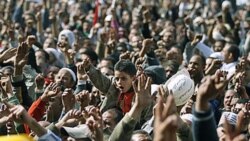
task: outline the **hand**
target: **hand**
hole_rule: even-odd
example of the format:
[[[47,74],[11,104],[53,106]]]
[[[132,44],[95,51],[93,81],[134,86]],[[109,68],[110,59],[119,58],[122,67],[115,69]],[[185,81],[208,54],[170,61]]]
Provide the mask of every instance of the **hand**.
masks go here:
[[[63,126],[68,126],[70,127],[75,126],[79,123],[79,119],[82,117],[81,113],[82,112],[76,109],[71,109],[73,110],[68,111],[64,116],[56,125],[56,127],[61,128]]]
[[[46,102],[50,100],[51,98],[56,97],[59,93],[61,89],[59,84],[55,83],[50,83],[45,90],[42,96],[41,95],[41,99],[42,101],[46,101]]]
[[[222,65],[222,61],[218,59],[213,59],[212,63],[211,64],[208,68],[204,68],[206,69],[205,72],[208,76],[209,73],[211,75],[215,73],[217,69],[220,69]]]
[[[91,64],[91,63],[89,58],[85,59],[84,59],[82,63],[83,68],[84,67],[86,73],[90,68]]]
[[[5,124],[9,121],[11,120],[12,116],[10,113],[9,109],[6,109],[8,108],[4,105],[2,105],[0,111],[0,126],[4,125]]]
[[[26,63],[27,63],[28,57],[29,52],[28,45],[26,42],[22,42],[22,43],[17,49],[17,51],[14,61],[15,72],[16,71],[23,68]]]
[[[15,56],[15,55],[17,51],[17,49],[15,48],[12,48],[8,49],[0,54],[0,62],[2,62],[9,59],[14,56]]]
[[[75,95],[74,97],[72,89],[68,88],[66,88],[63,93],[62,96],[62,102],[64,111],[67,112],[72,109],[74,108],[75,100]]]
[[[35,16],[37,21],[40,21],[41,19],[41,12],[38,12],[38,14],[37,12]]]
[[[244,77],[245,76],[243,72],[242,75],[241,74],[235,83],[234,91],[236,91],[239,95],[241,98],[248,99],[249,98],[245,88],[245,86],[243,86],[243,82],[242,82],[244,78]]]
[[[127,52],[125,52],[119,55],[121,56],[119,56],[120,60],[132,59],[130,58],[130,56],[131,58],[130,53],[128,50]]]
[[[142,74],[138,76],[136,80],[134,80],[132,84],[135,92],[135,102],[134,104],[140,108],[142,109],[148,106],[152,102],[150,90],[151,86],[151,81],[152,81],[150,77],[146,77],[145,74]]]
[[[0,89],[2,93],[2,97],[5,98],[11,97],[13,93],[12,86],[11,82],[10,77],[2,77],[0,83]]]
[[[156,128],[154,128],[154,141],[176,141],[176,133],[178,125],[178,120],[176,115],[171,112],[174,107],[176,107],[175,104],[174,99],[172,95],[169,95],[166,101],[164,103],[161,98],[158,101],[156,108],[155,116],[154,127],[158,127]]]
[[[12,117],[15,122],[22,123],[29,123],[31,120],[32,119],[24,108],[24,107],[20,105],[17,105],[13,106],[13,104],[10,108],[8,105],[8,107],[11,113]]]
[[[236,125],[238,131],[236,132],[240,133],[247,130],[250,119],[249,120],[250,116],[250,111],[249,113],[250,107],[250,103],[246,103],[244,106],[244,107],[238,114],[238,116],[237,120]]]
[[[69,58],[72,60],[74,60],[75,54],[76,56],[76,51],[75,51],[72,49],[68,49],[68,51],[67,51],[69,55]]]
[[[145,10],[144,12],[143,10],[143,19],[144,23],[150,22],[151,20],[151,14],[149,10]]]
[[[103,124],[102,115],[99,109],[97,108],[92,108],[88,113],[89,116],[91,116],[87,119],[86,123],[92,132],[93,134],[93,140],[99,141],[103,141]]]
[[[88,91],[84,90],[82,91],[75,96],[76,101],[79,103],[80,103],[81,109],[83,109],[87,106],[89,105],[90,101],[90,95],[89,97],[90,93]]]
[[[45,81],[44,80],[44,76],[42,74],[38,74],[35,79],[35,81],[36,89],[40,89],[39,90],[43,89]]]
[[[113,38],[112,41],[110,38],[107,43],[107,47],[112,50],[114,50],[116,46],[116,42]]]
[[[29,35],[27,38],[27,43],[30,48],[33,44],[37,43],[36,42],[36,37],[33,35]]]
[[[196,34],[194,38],[191,43],[192,46],[194,46],[199,42],[201,41],[203,36],[199,34]]]
[[[141,66],[144,62],[145,64],[146,58],[145,57],[140,57],[136,60],[135,65],[136,67]]]
[[[144,57],[144,55],[150,51],[152,46],[154,43],[153,39],[144,39],[142,45],[142,50],[140,52],[140,57]]]
[[[68,54],[69,44],[65,41],[60,41],[57,45],[57,46],[64,54]]]
[[[160,41],[157,41],[157,44],[156,42],[158,49],[165,49],[166,43],[166,42],[162,40],[158,40]]]
[[[212,76],[206,76],[206,77],[202,79],[201,84],[198,89],[197,93],[197,97],[196,100],[197,104],[195,105],[195,109],[198,111],[205,111],[209,109],[209,103],[208,103],[210,99],[216,98],[217,95],[223,90],[224,90],[228,83],[231,78],[227,79],[226,78],[225,74],[223,71],[217,70],[216,74]]]
[[[85,67],[84,62],[80,62],[82,63],[77,64],[77,76],[78,80],[88,80],[86,79],[88,78],[86,73],[85,70],[86,65]]]

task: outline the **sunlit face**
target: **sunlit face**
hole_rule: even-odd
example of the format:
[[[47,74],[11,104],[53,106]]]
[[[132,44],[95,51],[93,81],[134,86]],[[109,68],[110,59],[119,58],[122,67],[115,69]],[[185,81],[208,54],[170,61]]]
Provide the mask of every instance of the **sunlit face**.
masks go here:
[[[46,63],[46,60],[44,52],[40,51],[37,51],[35,54],[36,60],[36,64],[39,66],[41,66]]]
[[[231,110],[232,105],[231,104],[231,103],[233,96],[237,93],[232,90],[227,90],[229,91],[226,91],[224,99],[224,106],[225,110],[229,110],[227,111]]]
[[[43,47],[44,49],[49,48],[55,48],[55,46],[53,40],[54,39],[48,38],[47,38],[44,43]]]
[[[166,32],[163,37],[163,41],[165,42],[167,47],[168,47],[173,44],[174,40],[174,36],[173,33],[169,32]]]
[[[55,82],[58,83],[62,84],[65,88],[72,88],[74,86],[74,82],[72,77],[69,71],[62,69],[58,72],[58,73],[55,78]]]
[[[193,77],[194,77],[202,72],[203,72],[203,65],[202,60],[200,56],[194,55],[196,56],[193,56],[190,60],[190,61],[188,65],[188,70],[192,78]]]
[[[131,45],[135,48],[139,48],[140,49],[142,45],[142,38],[139,36],[133,36],[131,40]]]
[[[216,41],[213,47],[213,49],[215,52],[219,52],[223,50],[222,49],[224,48],[224,46],[223,42],[219,41]]]
[[[131,76],[124,72],[116,71],[115,72],[115,82],[118,89],[119,89],[121,93],[125,93],[129,91],[132,85],[132,82],[134,77]]]

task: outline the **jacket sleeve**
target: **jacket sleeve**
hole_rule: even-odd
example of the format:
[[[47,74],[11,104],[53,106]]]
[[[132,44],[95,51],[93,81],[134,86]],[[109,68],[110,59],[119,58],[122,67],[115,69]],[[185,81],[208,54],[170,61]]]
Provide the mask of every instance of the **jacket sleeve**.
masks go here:
[[[123,118],[116,126],[109,139],[109,141],[130,141],[130,139],[134,130],[137,121],[129,116],[127,113]]]
[[[193,118],[192,129],[193,137],[194,141],[217,141],[219,140],[218,137],[216,130],[216,126],[213,112],[212,111],[211,106],[210,109],[208,111],[200,112],[195,111],[194,107],[193,109],[193,113],[194,117]]]
[[[89,78],[93,84],[93,86],[94,86],[104,94],[113,94],[118,92],[118,91],[115,87],[112,82],[112,78],[110,79],[106,76],[104,75],[98,70],[93,66],[91,65],[89,70],[88,70],[87,74]]]
[[[27,108],[28,106],[28,109],[31,105],[33,101],[32,100],[28,93],[28,92],[27,88],[23,79],[23,76],[16,76],[14,77],[13,75],[12,80],[12,85],[14,88],[13,93],[14,91],[14,93],[18,98],[20,103],[25,107]],[[17,90],[20,89],[21,89],[21,95],[16,95],[17,94]]]
[[[31,106],[28,111],[28,114],[32,117],[37,121],[40,121],[44,114],[46,109],[46,107],[45,109],[46,103],[41,100],[41,98],[38,98]],[[30,132],[30,130],[28,125],[24,124],[25,131],[28,135]]]

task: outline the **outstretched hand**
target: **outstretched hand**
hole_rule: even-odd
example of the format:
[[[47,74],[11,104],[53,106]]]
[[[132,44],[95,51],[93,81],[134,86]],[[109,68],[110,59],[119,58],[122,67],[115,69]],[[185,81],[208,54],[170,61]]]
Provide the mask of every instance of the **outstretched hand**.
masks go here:
[[[205,111],[209,109],[209,105],[208,102],[213,99],[217,97],[218,94],[224,90],[233,76],[231,78],[227,79],[227,77],[226,73],[220,70],[217,70],[215,75],[210,76],[206,76],[206,77],[202,79],[201,84],[198,89],[197,94],[197,100],[196,98],[197,103],[195,107],[197,111]]]
[[[143,108],[149,105],[152,100],[151,97],[150,88],[151,90],[151,81],[152,81],[150,77],[146,77],[145,74],[141,74],[136,78],[138,79],[134,80],[132,84],[135,92],[135,102],[134,104],[139,107],[142,108]]]
[[[176,114],[172,112],[172,110],[175,106],[176,109],[176,107],[173,96],[171,95],[169,95],[166,101],[163,101],[161,97],[160,97],[156,106],[155,119],[154,123],[154,127],[158,127],[156,128],[154,128],[154,141],[176,141],[176,133],[178,125],[178,119]]]

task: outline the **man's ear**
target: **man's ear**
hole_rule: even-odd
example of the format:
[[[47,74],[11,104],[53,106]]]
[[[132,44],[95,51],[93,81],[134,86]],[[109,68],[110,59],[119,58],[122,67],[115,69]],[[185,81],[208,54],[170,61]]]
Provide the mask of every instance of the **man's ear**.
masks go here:
[[[229,59],[233,59],[233,54],[231,53],[229,53]]]

